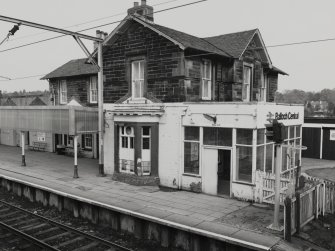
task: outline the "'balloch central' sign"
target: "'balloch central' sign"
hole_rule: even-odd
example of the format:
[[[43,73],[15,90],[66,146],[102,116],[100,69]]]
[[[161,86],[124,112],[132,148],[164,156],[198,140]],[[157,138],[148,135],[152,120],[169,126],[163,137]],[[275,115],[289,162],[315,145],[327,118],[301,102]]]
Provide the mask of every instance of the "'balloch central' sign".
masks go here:
[[[281,113],[276,112],[274,118],[274,119],[279,120],[286,120],[299,119],[299,113],[293,113],[289,112],[285,113],[279,112]]]

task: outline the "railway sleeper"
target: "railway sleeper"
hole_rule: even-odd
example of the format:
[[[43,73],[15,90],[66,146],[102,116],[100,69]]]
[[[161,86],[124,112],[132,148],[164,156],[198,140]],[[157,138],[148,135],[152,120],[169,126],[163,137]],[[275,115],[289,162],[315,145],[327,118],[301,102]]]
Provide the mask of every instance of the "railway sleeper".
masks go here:
[[[41,228],[48,225],[47,223],[43,223],[36,225],[31,225],[33,224],[20,228],[21,231],[29,232],[30,231],[35,230],[39,228]]]
[[[100,245],[100,243],[98,242],[93,242],[89,243],[86,245],[73,250],[74,251],[81,251],[92,250],[92,248],[93,248]]]
[[[34,218],[30,218],[32,219],[29,219],[25,221],[21,221],[10,225],[11,227],[18,228],[21,226],[27,226],[26,224],[28,223],[35,222],[35,224],[39,222],[38,219]]]
[[[68,241],[63,242],[55,246],[55,248],[58,248],[66,246],[71,244],[85,239],[85,237],[83,236],[79,236],[73,239],[68,240]]]
[[[43,242],[49,242],[61,237],[69,235],[69,236],[73,234],[70,232],[65,232],[63,233],[49,237],[42,239]]]
[[[14,218],[11,218],[3,220],[3,222],[5,222],[6,224],[10,224],[9,223],[14,221],[14,222],[19,220],[23,220],[21,219],[28,217],[26,215],[22,215]]]
[[[34,232],[34,236],[37,236],[35,237],[45,234],[47,234],[54,231],[59,230],[61,229],[58,227],[54,227],[44,230],[39,231],[35,233]]]

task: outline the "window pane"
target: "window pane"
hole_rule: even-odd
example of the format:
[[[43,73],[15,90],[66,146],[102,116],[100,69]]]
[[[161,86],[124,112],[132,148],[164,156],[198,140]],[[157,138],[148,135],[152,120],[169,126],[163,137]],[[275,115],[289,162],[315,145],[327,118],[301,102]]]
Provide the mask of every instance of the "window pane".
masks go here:
[[[273,151],[274,145],[273,144],[270,144],[266,145],[266,154],[265,167],[265,171],[268,172],[272,173],[272,165],[273,155]]]
[[[257,154],[256,165],[256,169],[259,170],[264,171],[264,153],[265,147],[263,144],[262,146],[258,146],[257,149]]]
[[[288,137],[293,138],[296,136],[294,135],[295,127],[294,126],[290,126],[289,128],[290,136]]]
[[[146,136],[150,136],[150,127],[146,126],[144,127],[142,127],[143,133],[142,131],[142,135]]]
[[[199,127],[185,127],[185,140],[188,140],[199,141]]]
[[[130,149],[134,149],[134,137],[130,137]]]
[[[244,69],[244,83],[246,84],[250,84],[251,74],[251,67],[249,67],[245,66]]]
[[[295,126],[296,128],[296,137],[300,137],[301,135],[300,134],[301,126]]]
[[[288,127],[286,126],[284,126],[284,137],[282,138],[287,139],[288,139]]]
[[[136,61],[132,63],[132,74],[133,80],[135,80],[139,79],[139,63],[140,62]]]
[[[252,147],[238,146],[237,145],[236,152],[236,170],[237,175],[236,179],[240,181],[252,182]]]
[[[205,62],[205,77],[206,79],[210,79],[211,77],[211,66],[210,62]]]
[[[142,138],[142,149],[150,149],[150,138]]]
[[[290,156],[290,152],[288,147],[283,147],[282,150],[282,171],[284,171],[288,169],[288,156]]]
[[[207,145],[227,146],[231,146],[232,144],[232,129],[230,128],[206,128],[205,126],[204,131],[204,144]]]
[[[203,130],[204,135],[203,136],[203,141],[205,145],[216,145],[217,143],[218,132],[217,128],[215,128],[205,127]]]
[[[237,144],[239,144],[252,145],[253,131],[252,129],[237,129]]]
[[[208,83],[209,85],[208,80],[203,80],[203,92],[202,96],[205,97],[209,97],[209,88]]]
[[[265,129],[258,129],[257,132],[257,142],[258,146],[260,144],[264,144],[264,141]]]
[[[199,174],[199,143],[191,142],[185,142],[184,145],[184,172],[186,173]]]
[[[139,66],[139,77],[140,79],[144,79],[144,61],[140,61]]]
[[[230,128],[218,128],[218,145],[221,146],[232,146],[232,129]]]
[[[126,137],[121,137],[122,143],[122,148],[128,148],[128,138]]]

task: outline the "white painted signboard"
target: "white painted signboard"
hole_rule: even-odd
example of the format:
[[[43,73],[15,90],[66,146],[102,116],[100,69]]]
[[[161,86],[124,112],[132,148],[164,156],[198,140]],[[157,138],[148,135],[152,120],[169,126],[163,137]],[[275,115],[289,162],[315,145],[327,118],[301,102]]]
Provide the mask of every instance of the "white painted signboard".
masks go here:
[[[40,141],[45,142],[46,134],[43,132],[37,132],[37,140]]]

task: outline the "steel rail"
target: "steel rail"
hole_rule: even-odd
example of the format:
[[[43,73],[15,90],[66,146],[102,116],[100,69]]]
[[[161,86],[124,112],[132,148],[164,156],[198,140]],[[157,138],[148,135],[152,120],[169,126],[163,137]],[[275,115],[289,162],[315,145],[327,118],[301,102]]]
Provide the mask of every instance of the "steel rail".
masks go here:
[[[98,241],[108,246],[118,248],[124,251],[132,251],[134,250],[125,247],[118,244],[101,238],[87,233],[68,226],[50,219],[40,215],[35,214],[25,209],[18,207],[7,202],[2,200],[0,200],[0,205],[1,203],[9,207],[15,208],[17,210],[33,216],[42,220],[49,222],[50,224],[58,226],[58,227],[67,231],[73,232],[80,235],[84,236],[89,239],[96,241]],[[2,224],[1,222],[0,220],[0,224]],[[59,249],[54,249],[57,250]]]
[[[42,248],[46,248],[50,250],[56,251],[60,251],[60,250],[51,246],[46,243],[35,238],[25,233],[24,232],[10,226],[0,221],[0,226],[7,229],[8,230],[16,235],[18,235],[24,239]]]

